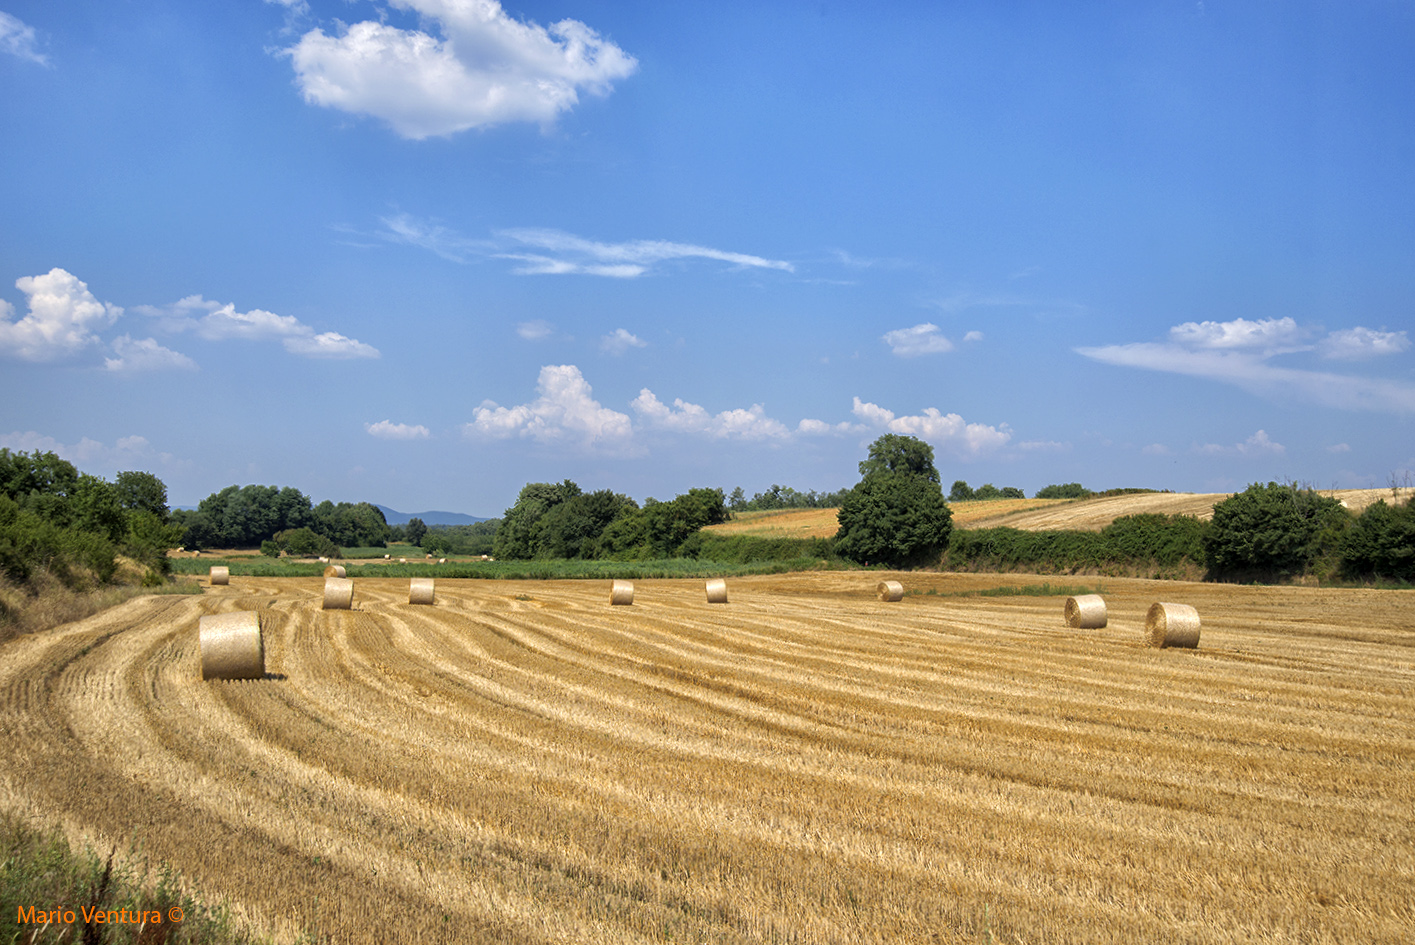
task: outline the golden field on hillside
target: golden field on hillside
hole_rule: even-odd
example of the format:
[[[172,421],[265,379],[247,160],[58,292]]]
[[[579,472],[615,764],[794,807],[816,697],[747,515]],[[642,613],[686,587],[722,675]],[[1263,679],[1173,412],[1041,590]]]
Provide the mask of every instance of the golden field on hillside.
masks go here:
[[[732,579],[728,605],[706,605],[701,581],[637,581],[634,605],[610,608],[608,581],[438,581],[435,607],[410,607],[407,580],[360,579],[352,612],[320,610],[321,580],[240,578],[197,597],[151,597],[0,647],[0,804],[120,851],[132,841],[285,942],[307,932],[339,942],[1410,942],[1415,928],[1415,596],[1399,591],[1248,587],[1106,579],[1109,627],[1066,630],[1060,596],[965,596],[985,588],[1041,583],[1025,576],[829,572]],[[196,618],[248,608],[264,614],[267,679],[201,682]],[[1205,622],[1197,651],[1146,648],[1143,613],[1155,599],[1194,604]],[[896,605],[876,601],[873,582],[888,575],[911,592]]]

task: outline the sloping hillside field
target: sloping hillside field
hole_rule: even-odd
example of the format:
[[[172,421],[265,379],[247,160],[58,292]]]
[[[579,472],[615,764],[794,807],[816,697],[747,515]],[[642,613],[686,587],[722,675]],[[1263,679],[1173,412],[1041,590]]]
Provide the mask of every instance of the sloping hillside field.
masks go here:
[[[1032,578],[896,574],[910,592],[899,604],[875,599],[876,574],[828,573],[733,579],[728,605],[707,605],[702,581],[638,581],[632,607],[609,607],[609,582],[438,581],[435,607],[410,607],[407,580],[359,580],[353,611],[321,611],[319,579],[236,579],[199,597],[151,597],[0,648],[0,803],[121,852],[132,841],[280,938],[348,942],[1410,942],[1415,935],[1415,597],[1408,592],[1241,587],[1107,579],[1110,625],[1098,631],[1064,628],[1061,596],[959,596]],[[268,678],[256,681],[200,681],[197,617],[247,608],[264,614]],[[1146,648],[1143,614],[1156,599],[1195,605],[1204,621],[1197,651]]]

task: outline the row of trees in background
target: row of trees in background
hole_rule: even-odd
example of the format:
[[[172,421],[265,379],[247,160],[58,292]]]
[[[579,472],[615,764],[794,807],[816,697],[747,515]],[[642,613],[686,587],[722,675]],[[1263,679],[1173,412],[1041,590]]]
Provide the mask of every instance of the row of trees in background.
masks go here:
[[[392,533],[381,510],[368,502],[355,503],[323,501],[317,506],[297,488],[254,485],[239,486],[231,485],[203,499],[196,510],[173,512],[173,520],[185,528],[183,543],[188,548],[225,548],[272,547],[295,554],[327,554],[332,547],[385,547]]]
[[[10,582],[24,586],[30,584],[42,570],[74,590],[111,581],[118,566],[117,556],[124,555],[146,569],[148,582],[160,582],[168,570],[166,552],[180,541],[182,530],[170,521],[165,483],[148,472],[119,472],[112,483],[81,471],[52,452],[15,453],[0,448],[0,573]]]
[[[674,557],[686,540],[703,526],[727,521],[727,512],[722,489],[694,488],[670,501],[661,502],[648,498],[642,508],[630,497],[607,490],[586,493],[568,478],[560,483],[531,483],[522,488],[515,505],[507,510],[494,534],[492,554],[499,559],[593,559],[638,560]],[[428,534],[436,541],[436,531]]]
[[[757,493],[750,499],[746,498],[743,489],[739,486],[734,489],[726,501],[729,512],[768,511],[813,508],[839,508],[849,490],[843,489],[829,493],[818,493],[812,490],[802,493],[791,487],[773,484],[767,491]]]

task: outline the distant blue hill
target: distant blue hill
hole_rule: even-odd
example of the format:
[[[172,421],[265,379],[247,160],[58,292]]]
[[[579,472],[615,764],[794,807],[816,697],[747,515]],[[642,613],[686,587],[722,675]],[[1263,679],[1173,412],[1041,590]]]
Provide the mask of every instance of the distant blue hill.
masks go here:
[[[425,525],[431,526],[438,525],[466,525],[489,520],[484,517],[478,517],[460,513],[441,511],[430,511],[410,513],[400,512],[382,505],[376,505],[383,513],[388,525],[403,525],[415,517],[421,519]]]

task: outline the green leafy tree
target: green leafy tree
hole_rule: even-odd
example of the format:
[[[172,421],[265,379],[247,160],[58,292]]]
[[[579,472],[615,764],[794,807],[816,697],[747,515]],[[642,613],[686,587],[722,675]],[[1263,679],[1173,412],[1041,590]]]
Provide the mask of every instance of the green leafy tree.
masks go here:
[[[949,496],[949,502],[958,502],[969,501],[975,498],[974,492],[965,480],[958,480],[953,483]]]
[[[1408,499],[1403,505],[1389,505],[1382,499],[1366,508],[1343,537],[1342,570],[1348,577],[1357,578],[1372,576],[1395,578],[1415,582],[1415,503]]]
[[[428,528],[424,522],[418,517],[413,517],[406,524],[403,530],[405,539],[413,546],[422,546],[424,536],[427,534]]]
[[[1023,490],[1017,487],[1003,487],[999,496],[1004,499],[1024,499],[1025,497]]]
[[[872,443],[867,459],[859,464],[862,479],[845,498],[838,514],[840,526],[835,545],[839,554],[854,561],[902,567],[936,560],[948,545],[952,517],[942,493],[939,475],[934,465],[932,446],[914,437],[888,433]]]
[[[581,494],[583,490],[573,481],[567,479],[558,484],[546,483],[529,483],[523,487],[514,506],[505,512],[494,543],[494,556],[499,559],[528,559],[536,557],[536,528],[540,519],[554,507]]]
[[[1080,484],[1075,482],[1067,484],[1057,484],[1049,485],[1037,491],[1034,497],[1043,499],[1060,498],[1088,498],[1094,495],[1092,491],[1087,489]]]
[[[599,537],[615,519],[638,510],[638,506],[632,499],[606,489],[575,496],[555,506],[539,519],[534,529],[535,556],[539,558],[592,558],[596,555]]]
[[[114,483],[114,488],[121,506],[125,511],[147,511],[165,522],[169,515],[166,486],[158,477],[148,472],[126,471],[117,473]]]
[[[1303,573],[1316,558],[1321,548],[1319,538],[1326,529],[1338,529],[1349,520],[1340,503],[1309,488],[1271,482],[1266,485],[1252,484],[1246,490],[1215,505],[1212,523],[1205,542],[1205,555],[1207,567],[1217,576],[1251,576],[1278,577]]]
[[[990,483],[986,483],[974,491],[973,498],[977,500],[994,500],[1002,497],[1002,492],[997,487]]]

